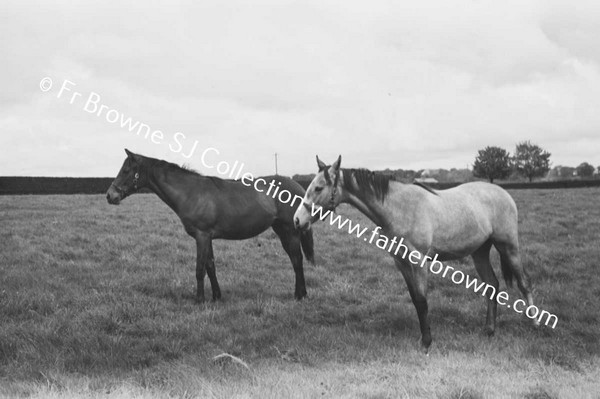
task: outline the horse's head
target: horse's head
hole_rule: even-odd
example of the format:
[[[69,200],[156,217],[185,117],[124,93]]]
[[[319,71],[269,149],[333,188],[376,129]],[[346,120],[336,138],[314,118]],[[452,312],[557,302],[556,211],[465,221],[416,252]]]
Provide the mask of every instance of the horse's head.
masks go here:
[[[109,204],[118,205],[122,200],[142,187],[146,184],[146,174],[142,172],[143,157],[133,153],[126,149],[125,150],[127,156],[117,176],[110,186],[107,192],[106,197]]]
[[[325,211],[334,211],[341,201],[341,189],[340,174],[341,154],[335,163],[329,166],[316,157],[319,170],[307,189],[303,202],[298,208],[294,215],[294,223],[296,228],[303,230],[310,228],[311,223],[315,222],[321,214],[317,209],[321,208]]]

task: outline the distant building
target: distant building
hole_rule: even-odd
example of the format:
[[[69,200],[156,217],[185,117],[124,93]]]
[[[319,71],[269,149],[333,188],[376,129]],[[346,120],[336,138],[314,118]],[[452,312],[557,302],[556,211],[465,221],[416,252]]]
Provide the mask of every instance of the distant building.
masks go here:
[[[434,179],[436,178],[428,177],[421,177],[419,178],[415,178],[414,181],[420,183],[438,183],[438,180]]]
[[[573,176],[576,176],[576,168],[572,167],[564,166],[560,165],[555,167],[549,171],[546,177],[547,180],[565,180],[572,179]]]
[[[442,169],[426,169],[421,173],[421,177],[424,178],[426,178],[434,176],[441,174]]]

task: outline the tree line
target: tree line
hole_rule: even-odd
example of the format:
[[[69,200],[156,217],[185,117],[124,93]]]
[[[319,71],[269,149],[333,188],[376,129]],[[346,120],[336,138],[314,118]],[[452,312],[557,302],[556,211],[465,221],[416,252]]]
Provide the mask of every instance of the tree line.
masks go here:
[[[546,176],[550,170],[550,153],[539,146],[528,141],[524,141],[517,144],[513,155],[504,149],[496,146],[488,146],[478,152],[473,165],[473,177],[485,178],[492,182],[496,179],[505,179],[515,173],[526,178],[531,182],[536,178]],[[576,175],[583,178],[588,178],[593,176],[597,169],[586,161],[573,169]],[[597,170],[600,172],[600,165]]]
[[[375,171],[389,176],[394,180],[406,183],[422,180],[426,183],[463,183],[483,178],[493,182],[497,180],[519,181],[524,178],[530,182],[537,178],[545,178],[550,181],[559,180],[568,180],[588,179],[600,174],[600,166],[596,168],[586,161],[576,167],[558,166],[551,169],[550,158],[551,154],[540,146],[529,141],[524,141],[517,144],[513,155],[503,148],[492,146],[488,146],[483,149],[479,150],[471,169],[467,167],[461,169],[453,168],[449,170],[443,169],[423,169],[419,170],[403,169],[388,169]],[[310,182],[315,174],[297,174],[292,177],[299,181],[306,181]]]

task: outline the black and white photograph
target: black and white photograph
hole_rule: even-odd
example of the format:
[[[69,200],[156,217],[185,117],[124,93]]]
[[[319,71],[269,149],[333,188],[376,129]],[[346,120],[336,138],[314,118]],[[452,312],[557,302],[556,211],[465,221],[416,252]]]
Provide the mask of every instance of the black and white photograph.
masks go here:
[[[600,398],[600,2],[589,0],[423,0],[337,0],[123,1],[5,0],[0,7],[0,305],[0,398],[62,399],[345,398],[531,399]]]

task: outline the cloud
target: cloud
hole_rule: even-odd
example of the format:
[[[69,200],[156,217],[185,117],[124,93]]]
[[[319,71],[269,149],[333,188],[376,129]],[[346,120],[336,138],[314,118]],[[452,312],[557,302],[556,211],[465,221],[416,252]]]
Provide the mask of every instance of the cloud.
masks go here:
[[[64,3],[43,6],[13,2],[0,19],[0,47],[7,56],[0,79],[0,146],[11,149],[0,161],[1,174],[114,175],[123,158],[123,147],[175,162],[186,162],[205,172],[198,159],[186,159],[172,152],[167,144],[155,144],[82,109],[89,92],[97,92],[106,106],[164,132],[167,141],[177,132],[184,132],[190,145],[197,140],[201,148],[218,147],[226,161],[243,161],[254,174],[273,173],[274,153],[278,153],[281,174],[312,172],[316,152],[326,160],[343,153],[346,166],[405,168],[465,167],[485,145],[500,145],[512,151],[517,141],[530,139],[552,152],[554,162],[574,165],[584,161],[600,165],[597,110],[600,102],[600,81],[597,37],[600,15],[593,1],[567,7],[559,2],[448,2],[444,1],[310,2],[204,2],[197,4],[148,5],[140,3],[90,3],[84,6]],[[39,92],[38,83],[43,76],[51,76],[57,85],[68,78],[83,95],[72,105],[67,98],[56,98],[58,86],[48,93]]]

